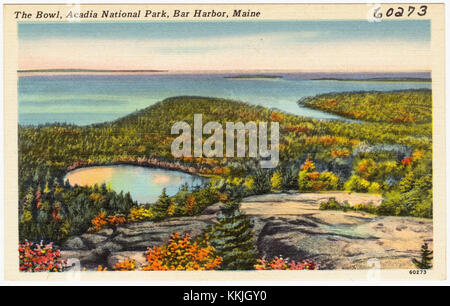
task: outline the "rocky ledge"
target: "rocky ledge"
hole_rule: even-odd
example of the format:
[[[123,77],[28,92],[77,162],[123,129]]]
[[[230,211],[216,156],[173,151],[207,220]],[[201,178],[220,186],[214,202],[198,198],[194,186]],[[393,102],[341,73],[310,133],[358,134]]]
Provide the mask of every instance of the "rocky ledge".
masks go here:
[[[410,259],[420,256],[420,248],[424,241],[428,242],[432,249],[433,235],[432,220],[408,217],[380,217],[361,212],[323,211],[318,209],[319,203],[332,197],[341,202],[347,201],[350,205],[360,203],[371,203],[377,206],[381,201],[381,197],[374,195],[334,192],[336,193],[313,193],[271,194],[248,197],[243,200],[241,208],[251,219],[254,225],[255,237],[260,257],[271,258],[275,256],[281,256],[295,260],[312,259],[319,263],[321,269],[365,269],[373,267],[373,261],[377,260],[383,269],[414,268]],[[119,261],[127,257],[135,259],[138,267],[145,264],[144,252],[150,247],[165,244],[173,232],[188,233],[194,237],[200,235],[210,224],[215,224],[220,202],[205,209],[200,216],[175,218],[159,222],[143,222],[126,224],[113,229],[104,229],[95,233],[73,237],[62,246],[62,255],[64,259],[73,258],[80,260],[83,268],[95,269],[99,264],[110,268]]]

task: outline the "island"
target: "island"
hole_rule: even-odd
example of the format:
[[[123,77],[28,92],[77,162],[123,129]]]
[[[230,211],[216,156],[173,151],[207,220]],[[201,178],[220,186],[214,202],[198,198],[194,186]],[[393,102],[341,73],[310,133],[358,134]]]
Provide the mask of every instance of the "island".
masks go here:
[[[228,76],[224,77],[225,79],[238,80],[269,80],[280,79],[284,78],[282,76],[274,75],[239,75],[235,76]]]

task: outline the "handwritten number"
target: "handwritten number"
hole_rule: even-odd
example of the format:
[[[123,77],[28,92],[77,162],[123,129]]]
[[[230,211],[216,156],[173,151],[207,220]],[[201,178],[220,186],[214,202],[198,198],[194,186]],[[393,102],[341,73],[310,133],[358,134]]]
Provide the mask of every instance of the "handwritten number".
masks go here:
[[[395,14],[396,17],[400,17],[403,16],[404,10],[402,7],[398,7],[399,11],[398,10]]]
[[[380,19],[381,17],[382,19],[382,13],[380,12],[381,8],[382,7],[377,7],[376,9],[375,7],[374,14],[374,18]]]
[[[420,5],[421,12],[418,12],[419,17],[420,16],[424,16],[427,12],[427,7],[426,5],[422,5],[421,7]]]
[[[392,16],[393,12],[393,8],[389,8],[386,13],[387,18],[388,17]]]
[[[386,10],[385,16],[388,17],[394,16],[397,17],[402,17],[405,13],[405,8],[401,7],[397,7],[397,11],[392,7]],[[421,5],[417,10],[417,15],[420,16],[425,16],[427,13],[427,9],[428,9],[427,5]],[[377,7],[374,10],[373,18],[380,19],[384,16],[382,12],[381,7]],[[416,7],[414,6],[408,6],[407,11],[407,16],[409,17],[416,11]]]

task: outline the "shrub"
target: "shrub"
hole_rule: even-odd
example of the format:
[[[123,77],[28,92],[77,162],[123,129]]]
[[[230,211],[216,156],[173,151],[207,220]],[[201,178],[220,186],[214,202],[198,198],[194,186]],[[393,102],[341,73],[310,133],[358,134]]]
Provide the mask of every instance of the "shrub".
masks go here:
[[[318,269],[318,265],[312,260],[307,259],[300,262],[296,262],[293,260],[289,262],[289,260],[285,259],[281,257],[276,257],[270,261],[268,261],[264,258],[258,259],[258,263],[254,266],[256,270],[314,270]]]
[[[90,229],[89,232],[93,232],[98,231],[107,226],[116,226],[121,224],[126,223],[126,219],[124,215],[118,214],[111,216],[106,216],[106,212],[100,212],[91,222],[93,226],[94,227]]]
[[[381,189],[381,185],[376,182],[372,182],[369,187],[368,190],[369,193],[379,193]]]
[[[107,221],[106,213],[104,212],[102,212],[96,216],[91,222],[93,226],[92,230],[90,231],[97,231],[101,229],[106,226],[108,222]]]
[[[36,272],[46,271],[51,272],[61,272],[66,268],[67,261],[63,260],[60,260],[60,249],[53,249],[53,242],[43,246],[43,243],[37,244],[30,242],[26,241],[22,244],[19,244],[19,271]]]
[[[282,176],[281,171],[276,171],[271,178],[271,189],[275,191],[280,191],[282,188]]]
[[[321,172],[318,179],[323,185],[322,189],[327,190],[338,190],[340,186],[340,180],[339,176],[336,175],[331,172],[326,171],[326,172]]]
[[[254,190],[255,186],[255,181],[253,177],[251,176],[247,177],[246,177],[243,184],[246,189],[251,192],[252,191]]]
[[[312,183],[309,179],[308,176],[308,172],[305,170],[303,170],[299,172],[298,181],[298,190],[301,192],[310,191],[312,188]]]
[[[336,201],[335,198],[330,198],[329,200],[325,202],[321,202],[319,205],[319,209],[322,210],[341,210],[345,211],[351,207],[347,204],[342,204]]]
[[[377,214],[377,207],[371,204],[358,203],[351,207],[349,207],[353,210],[358,211],[362,211],[367,212],[371,214]]]
[[[303,165],[302,164],[301,171],[304,171],[311,172],[315,171],[315,166],[311,159],[310,158],[309,156]]]
[[[354,175],[350,177],[350,178],[344,185],[344,189],[348,191],[363,192],[367,192],[370,186],[370,182],[358,176]]]
[[[132,222],[144,221],[148,221],[154,219],[154,215],[150,208],[148,209],[142,206],[138,206],[140,207],[135,207],[131,208],[128,216],[128,220]]]
[[[208,235],[197,239],[195,242],[192,242],[190,236],[186,233],[182,239],[177,232],[172,234],[168,244],[161,247],[154,247],[146,252],[146,259],[148,264],[141,269],[145,271],[154,271],[159,270],[163,271],[172,270],[214,270],[219,267],[222,261],[220,257],[215,255],[215,249],[210,245]]]
[[[325,202],[321,202],[319,205],[319,209],[322,210],[338,210],[345,211],[349,210],[358,211],[362,211],[367,212],[373,214],[377,214],[378,210],[376,206],[369,204],[359,203],[352,206],[345,202],[344,203],[340,203],[335,200],[335,198],[330,198],[329,201]]]
[[[135,271],[136,269],[136,267],[135,260],[133,259],[126,258],[122,261],[121,261],[114,265],[113,270],[118,271]]]
[[[255,194],[264,194],[270,192],[270,172],[265,169],[258,168],[255,174],[254,179],[254,190]]]
[[[345,157],[343,158],[345,158],[349,156],[350,154],[349,150],[345,149],[341,150],[331,150],[331,154],[333,158]]]

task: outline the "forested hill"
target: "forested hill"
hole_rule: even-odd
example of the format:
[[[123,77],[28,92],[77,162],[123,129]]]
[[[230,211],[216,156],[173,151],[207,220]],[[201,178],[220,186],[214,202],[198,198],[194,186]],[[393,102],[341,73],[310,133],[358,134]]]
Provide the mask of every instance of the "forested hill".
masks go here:
[[[364,92],[334,93],[321,95],[304,99],[298,102],[305,106],[340,115],[344,117],[375,122],[398,123],[430,123],[432,118],[432,103],[431,90],[425,89],[419,90],[396,91],[390,92]]]
[[[193,115],[200,112],[203,116],[203,122],[217,121],[224,125],[225,122],[276,121],[280,122],[280,161],[294,160],[311,154],[327,162],[334,160],[333,152],[346,150],[351,153],[359,143],[405,145],[412,149],[431,148],[431,125],[427,124],[408,125],[393,123],[350,123],[339,121],[321,121],[275,112],[265,108],[223,99],[195,97],[176,97],[167,99],[157,104],[110,123],[98,124],[84,127],[56,124],[37,127],[19,127],[19,147],[21,167],[26,173],[24,166],[34,168],[40,164],[64,169],[74,163],[83,163],[100,164],[124,161],[134,161],[140,158],[156,157],[173,160],[169,147],[176,136],[170,134],[172,124],[183,120],[193,125]],[[202,159],[196,162],[206,161]]]

